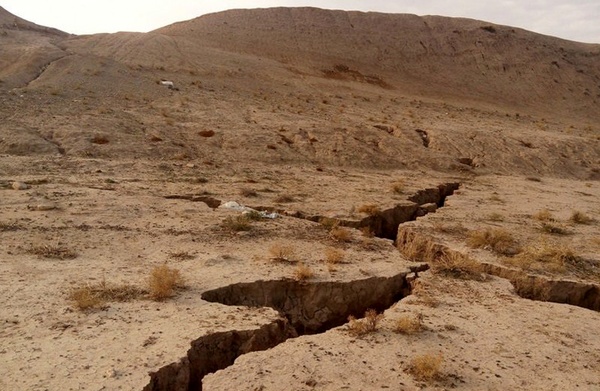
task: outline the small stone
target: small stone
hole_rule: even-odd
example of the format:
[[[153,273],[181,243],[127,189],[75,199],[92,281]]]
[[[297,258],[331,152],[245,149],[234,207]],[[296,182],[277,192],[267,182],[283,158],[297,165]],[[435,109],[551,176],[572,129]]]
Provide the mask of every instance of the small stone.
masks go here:
[[[191,163],[189,163],[185,165],[187,166],[185,167],[190,168],[195,168],[195,164]]]
[[[12,183],[12,188],[15,190],[25,190],[30,189],[30,186],[27,184],[23,182],[20,182],[16,181]]]
[[[43,202],[45,203],[41,203],[34,206],[33,209],[39,211],[48,211],[52,210],[57,209],[57,205],[51,202]]]

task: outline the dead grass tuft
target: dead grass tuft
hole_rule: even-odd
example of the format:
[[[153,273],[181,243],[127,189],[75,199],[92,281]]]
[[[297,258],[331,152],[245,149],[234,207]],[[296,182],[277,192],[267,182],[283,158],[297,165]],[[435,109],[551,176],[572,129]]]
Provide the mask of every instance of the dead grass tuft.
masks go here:
[[[53,259],[65,260],[66,259],[75,259],[78,255],[75,251],[64,246],[58,246],[44,245],[42,246],[33,246],[27,251],[30,253],[44,258]]]
[[[414,262],[424,262],[429,263],[433,272],[457,278],[478,280],[483,281],[486,277],[480,264],[466,255],[459,252],[450,250],[439,244],[435,243],[431,237],[419,234],[409,229],[400,229],[397,241],[397,246],[402,255]]]
[[[381,212],[380,208],[377,205],[373,204],[364,204],[357,209],[358,212],[366,214],[370,216],[376,216],[380,214]]]
[[[178,288],[179,289],[184,288],[184,282],[179,270],[170,267],[165,264],[157,266],[152,269],[149,281],[149,293],[151,298],[156,301],[162,301],[173,296]]]
[[[294,271],[294,278],[298,281],[305,281],[314,277],[314,273],[310,267],[302,263],[298,265]]]
[[[551,221],[555,221],[555,219],[552,213],[547,209],[542,209],[533,215],[532,217],[537,220],[546,222]]]
[[[240,215],[233,217],[234,216],[229,216],[224,219],[222,223],[222,227],[227,230],[233,232],[248,231],[252,229],[252,224],[251,226],[250,219],[245,215]]]
[[[393,331],[397,333],[410,335],[418,333],[424,330],[424,326],[422,322],[423,318],[422,314],[419,313],[414,317],[403,315],[394,321],[392,328],[392,332]]]
[[[543,241],[535,245],[526,247],[523,252],[511,259],[506,259],[504,263],[519,267],[525,270],[531,270],[563,273],[570,269],[573,271],[586,271],[586,266],[581,257],[571,248],[565,245],[550,243]]]
[[[576,224],[590,224],[594,222],[594,220],[581,211],[573,211],[569,220],[573,223]]]
[[[325,257],[325,261],[329,264],[337,264],[342,263],[345,257],[345,252],[342,250],[334,248],[327,248],[324,253]]]
[[[430,381],[440,376],[440,372],[443,361],[443,356],[440,354],[434,354],[428,353],[421,355],[415,356],[411,361],[408,371],[410,373],[419,381]]]
[[[433,262],[443,254],[443,248],[441,245],[437,244],[429,237],[418,233],[409,229],[400,229],[397,238],[397,247],[401,254],[413,262]]]
[[[352,315],[348,317],[348,330],[351,335],[356,336],[362,336],[371,333],[375,332],[378,328],[379,323],[383,320],[384,316],[383,314],[378,314],[376,310],[372,309],[368,309],[365,313],[364,318],[360,319],[357,319]]]
[[[330,237],[334,240],[340,242],[351,242],[352,240],[352,234],[350,230],[346,228],[337,226],[334,226],[330,231]]]
[[[69,298],[73,303],[76,308],[82,311],[85,311],[98,308],[102,308],[105,304],[105,301],[101,300],[92,290],[90,286],[80,286],[82,287],[73,288],[69,294]]]
[[[471,231],[467,238],[467,244],[473,248],[481,248],[492,251],[498,254],[510,256],[514,255],[520,252],[520,246],[517,240],[513,237],[511,233],[503,229],[486,229],[482,231]]]
[[[136,299],[148,292],[133,285],[125,284],[118,285],[108,284],[104,281],[94,285],[90,284],[80,285],[70,290],[69,294],[69,298],[77,309],[84,311],[105,308],[108,302],[124,302]]]
[[[269,250],[271,257],[272,261],[283,262],[287,262],[292,263],[298,261],[294,259],[295,257],[295,249],[292,245],[278,242],[272,244]]]
[[[392,192],[399,195],[403,193],[405,189],[405,185],[404,181],[400,180],[398,180],[391,185],[391,188]]]
[[[486,274],[484,274],[481,264],[468,256],[459,252],[445,249],[432,265],[432,272],[456,278],[484,281],[486,280]]]

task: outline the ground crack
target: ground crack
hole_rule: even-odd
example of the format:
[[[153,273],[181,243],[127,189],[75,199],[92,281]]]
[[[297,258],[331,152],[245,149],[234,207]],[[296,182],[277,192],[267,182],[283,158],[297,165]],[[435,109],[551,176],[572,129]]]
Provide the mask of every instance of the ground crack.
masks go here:
[[[238,283],[204,292],[201,296],[203,300],[229,305],[255,307],[270,307],[276,309],[283,317],[257,329],[240,331],[236,330],[210,334],[193,341],[187,355],[178,362],[170,364],[150,374],[151,380],[143,391],[174,391],[201,390],[204,376],[232,365],[238,356],[251,352],[269,349],[287,340],[301,335],[322,333],[330,329],[345,324],[350,315],[361,317],[367,309],[374,309],[381,312],[411,293],[413,280],[417,278],[417,273],[428,269],[428,265],[422,264],[390,277],[375,277],[347,282],[326,281],[322,282],[300,282],[289,279]]]

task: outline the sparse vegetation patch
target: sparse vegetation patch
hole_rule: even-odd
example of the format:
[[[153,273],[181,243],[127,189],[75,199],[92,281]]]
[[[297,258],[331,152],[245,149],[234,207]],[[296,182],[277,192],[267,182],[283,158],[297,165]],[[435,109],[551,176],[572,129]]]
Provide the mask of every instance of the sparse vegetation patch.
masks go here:
[[[80,285],[71,289],[68,295],[69,298],[77,309],[84,311],[104,308],[110,302],[124,302],[136,299],[147,293],[147,291],[133,285],[127,284],[109,284],[104,281],[98,284],[88,284]]]
[[[424,328],[422,321],[424,317],[420,313],[415,316],[403,315],[394,321],[392,328],[392,331],[402,334],[415,334],[421,332]]]
[[[443,356],[440,354],[432,354],[429,353],[421,355],[415,356],[411,361],[408,371],[410,373],[419,381],[430,381],[435,379],[440,376],[440,372],[443,362]]]
[[[227,230],[233,232],[248,231],[252,229],[252,224],[251,226],[250,219],[245,215],[239,215],[237,216],[229,216],[224,219],[222,223],[222,227]]]
[[[473,248],[481,248],[492,251],[498,254],[510,256],[514,255],[520,252],[520,247],[518,241],[513,237],[511,233],[503,229],[486,229],[484,230],[478,230],[470,232],[467,239],[467,244]]]
[[[594,220],[581,211],[573,211],[569,220],[573,223],[576,224],[590,224],[594,222]]]
[[[294,278],[298,281],[305,281],[313,277],[314,277],[314,273],[310,267],[302,263],[298,265],[294,271]]]
[[[184,288],[184,282],[179,270],[172,268],[165,264],[154,267],[151,272],[148,285],[149,289],[149,294],[152,299],[156,301],[162,301],[173,296],[178,288],[179,289]]]
[[[356,319],[353,315],[348,317],[348,330],[351,335],[356,336],[362,336],[374,332],[378,329],[379,323],[383,320],[384,316],[383,314],[378,314],[376,310],[370,309],[365,312],[364,318],[360,319]]]
[[[295,249],[292,245],[278,242],[272,244],[269,250],[272,260],[280,262],[298,262],[295,258]]]

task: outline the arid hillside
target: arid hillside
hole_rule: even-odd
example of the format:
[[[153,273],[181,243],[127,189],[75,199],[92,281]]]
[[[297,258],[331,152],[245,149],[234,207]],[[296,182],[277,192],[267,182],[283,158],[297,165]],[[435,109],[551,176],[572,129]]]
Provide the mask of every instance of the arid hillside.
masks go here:
[[[597,178],[600,77],[600,46],[570,42],[521,30],[467,19],[332,11],[309,8],[240,10],[208,15],[147,33],[127,33],[70,36],[28,23],[3,13],[3,67],[1,73],[3,136],[0,151],[11,154],[58,153],[71,156],[112,157],[125,155],[156,159],[199,159],[216,164],[230,159],[399,168],[420,164],[434,169],[552,175]],[[178,90],[169,90],[158,81],[173,80]]]

